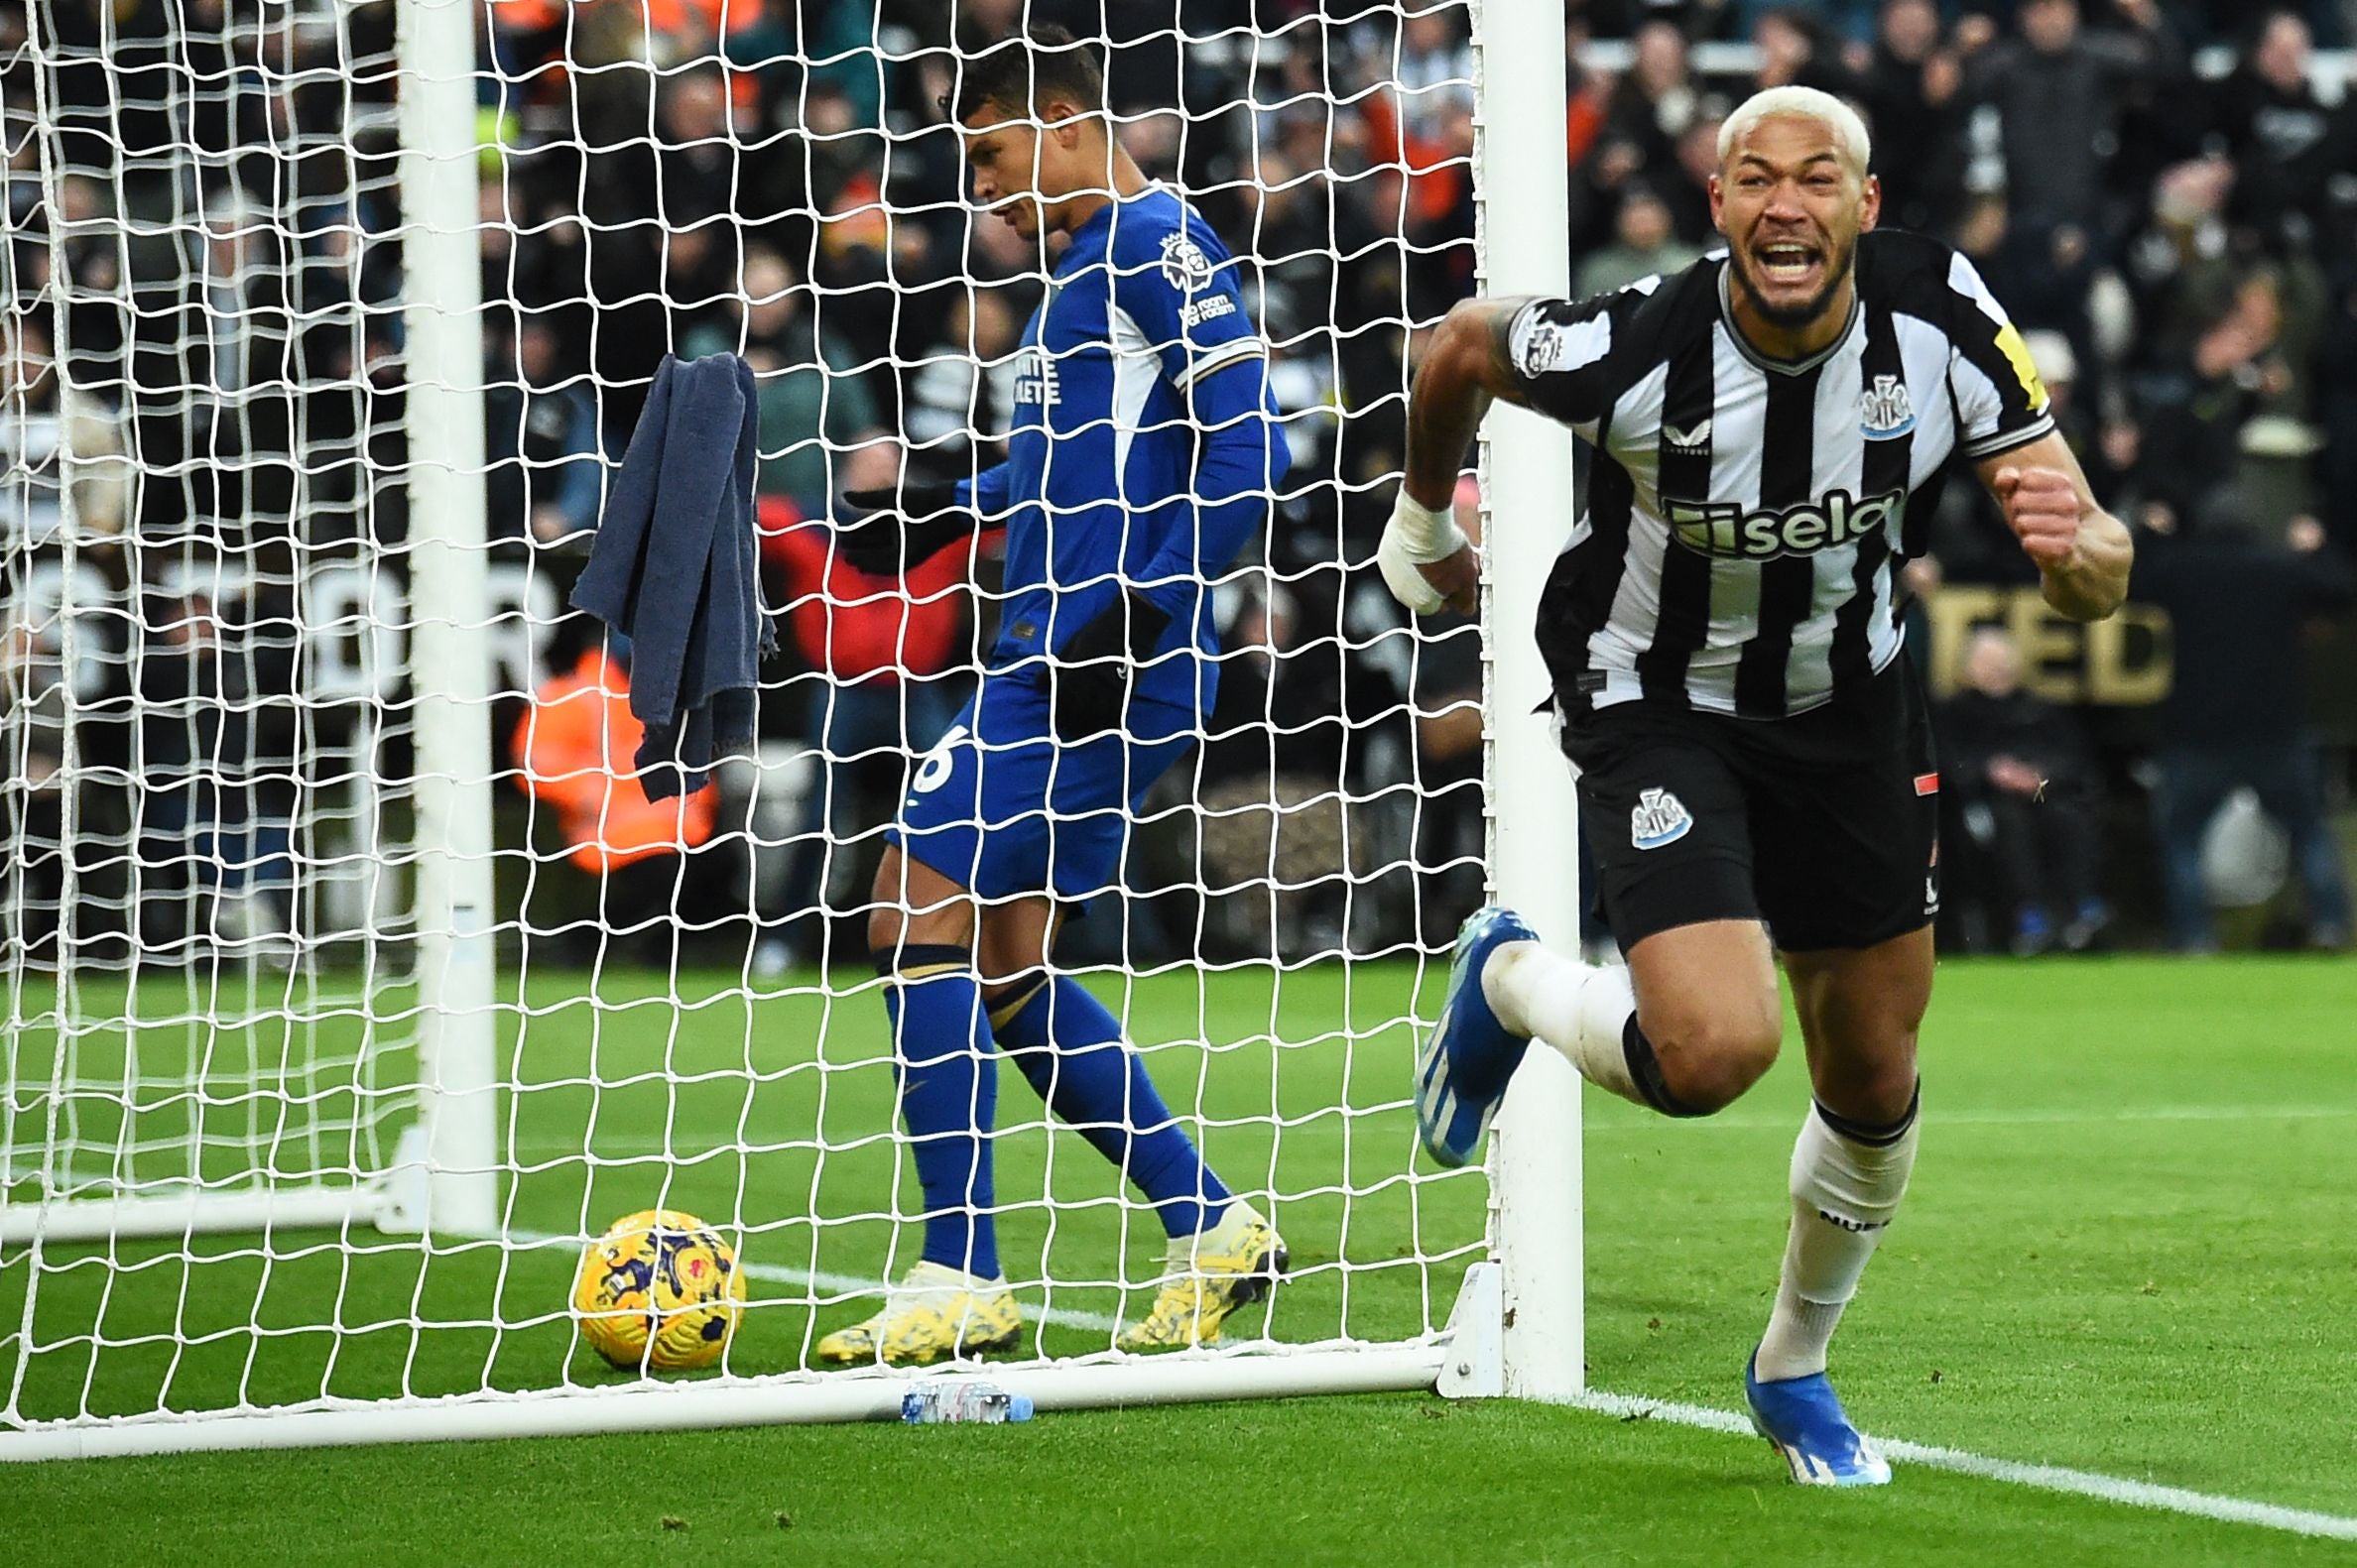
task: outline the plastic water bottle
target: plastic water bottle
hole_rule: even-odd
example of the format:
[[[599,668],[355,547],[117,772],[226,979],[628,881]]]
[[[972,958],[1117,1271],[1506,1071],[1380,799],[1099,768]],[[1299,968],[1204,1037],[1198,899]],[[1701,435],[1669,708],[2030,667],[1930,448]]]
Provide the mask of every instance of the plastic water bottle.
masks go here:
[[[986,1381],[960,1378],[918,1382],[902,1397],[902,1421],[912,1424],[964,1423],[993,1424],[1028,1421],[1035,1411],[1030,1396],[1012,1393]]]

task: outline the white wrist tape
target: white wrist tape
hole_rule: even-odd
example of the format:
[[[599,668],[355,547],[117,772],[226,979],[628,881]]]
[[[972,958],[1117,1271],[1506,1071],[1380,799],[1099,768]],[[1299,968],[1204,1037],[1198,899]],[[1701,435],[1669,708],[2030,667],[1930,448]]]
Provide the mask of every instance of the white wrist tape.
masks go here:
[[[1386,534],[1387,539],[1396,538],[1414,562],[1427,563],[1444,558],[1467,542],[1454,520],[1453,508],[1434,509],[1426,507],[1414,499],[1403,485],[1397,494]]]
[[[1394,598],[1413,611],[1424,615],[1441,609],[1446,599],[1419,571],[1418,566],[1445,559],[1470,543],[1454,521],[1452,510],[1434,510],[1416,502],[1402,486],[1377,552],[1377,564]]]

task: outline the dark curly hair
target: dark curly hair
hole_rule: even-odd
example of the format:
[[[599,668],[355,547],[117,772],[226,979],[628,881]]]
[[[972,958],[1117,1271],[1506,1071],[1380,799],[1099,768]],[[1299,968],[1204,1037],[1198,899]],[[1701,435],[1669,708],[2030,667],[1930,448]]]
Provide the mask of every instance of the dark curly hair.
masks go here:
[[[1010,116],[1028,115],[1038,104],[1060,99],[1087,113],[1104,107],[1104,76],[1096,46],[1082,43],[1060,26],[1043,25],[990,46],[959,63],[959,81],[953,97],[945,94],[938,102],[955,123],[966,123],[987,104]]]

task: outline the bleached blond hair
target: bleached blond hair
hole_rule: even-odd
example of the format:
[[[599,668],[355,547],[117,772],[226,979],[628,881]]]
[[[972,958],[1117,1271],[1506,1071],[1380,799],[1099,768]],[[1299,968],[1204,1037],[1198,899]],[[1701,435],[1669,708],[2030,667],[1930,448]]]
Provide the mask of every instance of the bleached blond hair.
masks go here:
[[[1871,141],[1865,122],[1852,105],[1829,93],[1809,86],[1786,85],[1762,90],[1743,102],[1724,121],[1719,132],[1717,154],[1722,166],[1740,139],[1770,117],[1805,118],[1823,124],[1831,133],[1837,152],[1851,173],[1863,179],[1870,165]]]

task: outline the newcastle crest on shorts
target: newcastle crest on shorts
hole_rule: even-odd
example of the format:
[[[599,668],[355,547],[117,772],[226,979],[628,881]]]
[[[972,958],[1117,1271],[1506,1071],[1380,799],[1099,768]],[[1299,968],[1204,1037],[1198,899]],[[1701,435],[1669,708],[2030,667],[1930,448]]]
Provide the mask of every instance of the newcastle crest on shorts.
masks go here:
[[[1861,394],[1861,432],[1869,439],[1891,439],[1908,434],[1915,428],[1916,418],[1907,386],[1902,378],[1894,375],[1876,375],[1871,386]]]
[[[1659,849],[1683,837],[1692,828],[1692,819],[1678,797],[1667,789],[1649,788],[1641,791],[1640,801],[1632,812],[1631,835],[1634,846],[1641,850]]]

